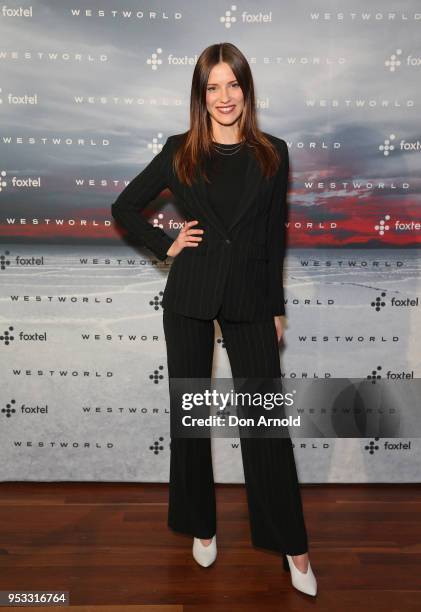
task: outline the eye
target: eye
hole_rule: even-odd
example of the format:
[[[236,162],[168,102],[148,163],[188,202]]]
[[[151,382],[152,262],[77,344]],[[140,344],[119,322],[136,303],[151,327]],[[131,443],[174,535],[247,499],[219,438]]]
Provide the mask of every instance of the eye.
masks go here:
[[[239,84],[238,83],[234,83],[233,86],[234,87],[239,87]]]
[[[207,88],[207,91],[212,91],[210,90],[216,89],[212,86],[211,86]]]

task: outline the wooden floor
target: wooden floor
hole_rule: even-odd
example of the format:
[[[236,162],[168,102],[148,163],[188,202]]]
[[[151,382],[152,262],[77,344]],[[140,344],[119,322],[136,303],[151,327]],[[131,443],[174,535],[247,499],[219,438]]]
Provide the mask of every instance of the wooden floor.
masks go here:
[[[0,483],[0,591],[69,590],[71,610],[85,612],[198,612],[299,611],[303,610],[384,612],[421,610],[421,485],[302,485],[303,502],[310,545],[310,556],[320,591],[315,599],[302,594],[291,587],[289,574],[283,571],[279,555],[251,546],[245,491],[243,485],[216,485],[218,516],[217,524],[218,559],[209,569],[198,566],[191,556],[191,538],[176,533],[167,527],[167,484],[89,483]],[[36,607],[50,611],[63,608],[51,607]]]

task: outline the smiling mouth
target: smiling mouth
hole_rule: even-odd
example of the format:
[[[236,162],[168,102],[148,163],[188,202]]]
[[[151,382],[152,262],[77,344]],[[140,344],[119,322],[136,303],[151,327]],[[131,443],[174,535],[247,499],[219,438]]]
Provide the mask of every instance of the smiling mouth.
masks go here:
[[[227,114],[233,111],[235,107],[235,105],[230,105],[232,106],[222,107],[217,107],[218,111],[219,111],[224,114]]]

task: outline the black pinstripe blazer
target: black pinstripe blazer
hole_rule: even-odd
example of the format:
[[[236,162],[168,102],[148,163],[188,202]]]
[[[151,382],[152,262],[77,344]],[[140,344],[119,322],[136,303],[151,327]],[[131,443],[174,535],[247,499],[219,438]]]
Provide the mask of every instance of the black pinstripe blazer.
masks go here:
[[[161,261],[165,260],[173,239],[159,227],[153,227],[140,212],[167,187],[172,191],[175,203],[187,221],[197,219],[199,223],[192,227],[203,229],[202,240],[197,247],[185,247],[174,259],[170,268],[162,300],[162,307],[188,316],[203,319],[213,319],[220,308],[223,317],[236,321],[257,321],[285,314],[282,270],[285,246],[286,198],[289,166],[288,147],[284,140],[264,133],[279,149],[282,161],[276,175],[265,180],[250,148],[247,157],[247,170],[244,176],[244,193],[229,227],[225,227],[209,204],[205,181],[198,173],[191,188],[179,181],[172,168],[172,158],[182,134],[170,136],[159,153],[153,159],[123,190],[111,207],[113,218],[141,243],[147,246]]]

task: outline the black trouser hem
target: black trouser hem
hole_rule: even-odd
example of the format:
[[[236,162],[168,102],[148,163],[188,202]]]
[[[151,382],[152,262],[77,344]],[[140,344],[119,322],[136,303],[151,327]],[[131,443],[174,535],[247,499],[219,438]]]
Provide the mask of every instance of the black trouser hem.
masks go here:
[[[185,528],[181,528],[174,526],[168,522],[167,526],[174,531],[181,534],[199,538],[202,539],[213,539],[211,538],[215,535],[215,531],[212,535],[207,535],[192,533],[189,529]]]

